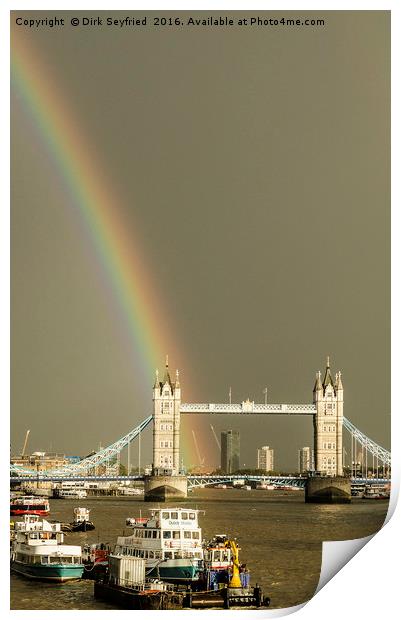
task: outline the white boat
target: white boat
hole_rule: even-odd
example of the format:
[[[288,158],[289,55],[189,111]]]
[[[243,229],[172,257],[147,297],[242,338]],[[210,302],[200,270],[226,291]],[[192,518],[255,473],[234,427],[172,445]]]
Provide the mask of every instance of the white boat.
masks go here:
[[[139,488],[133,487],[119,487],[118,490],[121,495],[126,496],[135,496],[142,495],[144,494],[144,490]]]
[[[385,485],[366,485],[365,490],[361,498],[368,499],[375,499],[384,500],[389,499],[390,493],[388,489]]]
[[[156,578],[177,583],[188,583],[198,580],[203,567],[202,533],[198,523],[198,516],[199,510],[180,508],[164,508],[162,509],[151,509],[149,518],[128,518],[126,524],[133,529],[133,535],[118,537],[113,555],[137,557],[145,559],[146,577],[151,578]]]
[[[60,488],[62,489],[55,489],[55,497],[62,499],[83,499],[87,497],[87,491],[84,489],[66,489]]]
[[[51,523],[45,520],[40,520],[39,515],[24,515],[23,521],[14,522],[14,539],[11,544],[11,569],[24,576],[35,579],[60,582],[81,578],[84,570],[81,547],[73,545],[63,545],[64,538],[60,523]]]

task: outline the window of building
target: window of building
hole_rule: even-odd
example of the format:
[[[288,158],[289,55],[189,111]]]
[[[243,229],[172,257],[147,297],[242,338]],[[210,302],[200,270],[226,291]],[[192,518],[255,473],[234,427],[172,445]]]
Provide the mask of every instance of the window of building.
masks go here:
[[[187,520],[188,518],[188,514],[186,512],[182,512],[181,515],[181,519],[183,520]]]
[[[189,515],[189,519],[194,520],[195,520],[196,516],[195,513],[191,513],[190,511]]]
[[[172,532],[173,536],[172,535],[173,539],[180,539],[180,531],[174,531]]]
[[[163,538],[166,539],[170,539],[171,537],[171,531],[163,531]]]
[[[190,539],[191,537],[191,532],[186,530],[184,532],[184,538],[186,539]]]
[[[193,531],[192,534],[192,538],[195,539],[199,539],[199,532],[197,531]]]
[[[178,519],[178,512],[172,512],[171,515],[171,519]]]

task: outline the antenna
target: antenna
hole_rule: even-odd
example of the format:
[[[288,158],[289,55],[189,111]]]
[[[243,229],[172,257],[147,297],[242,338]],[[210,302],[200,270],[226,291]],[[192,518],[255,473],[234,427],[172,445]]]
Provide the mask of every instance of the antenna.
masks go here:
[[[265,397],[265,406],[267,403],[267,397],[268,391],[266,386],[263,391],[263,393]]]
[[[229,388],[229,404],[231,404],[231,400],[232,394],[231,385]]]

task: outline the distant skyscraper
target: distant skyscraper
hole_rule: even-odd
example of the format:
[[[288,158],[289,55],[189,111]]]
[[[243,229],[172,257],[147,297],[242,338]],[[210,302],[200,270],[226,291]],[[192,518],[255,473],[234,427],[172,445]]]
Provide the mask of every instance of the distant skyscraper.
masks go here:
[[[240,469],[240,435],[239,431],[229,430],[221,432],[221,469],[223,473],[232,473]]]
[[[274,450],[268,446],[263,446],[262,448],[258,449],[257,454],[257,468],[264,471],[270,471],[274,470]]]
[[[309,447],[304,447],[298,450],[298,469],[299,473],[304,473],[310,471],[314,469],[314,454],[313,450]]]

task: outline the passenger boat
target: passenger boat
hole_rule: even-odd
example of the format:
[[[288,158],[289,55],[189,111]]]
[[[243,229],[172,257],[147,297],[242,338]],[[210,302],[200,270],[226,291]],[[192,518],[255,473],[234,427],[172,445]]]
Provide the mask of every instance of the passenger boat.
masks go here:
[[[118,492],[119,490],[120,495],[127,496],[137,496],[141,495],[141,497],[144,493],[143,489],[138,488],[134,487],[118,487]]]
[[[30,515],[47,516],[50,511],[49,503],[48,499],[41,497],[27,496],[23,496],[10,500],[10,515]]]
[[[365,499],[388,500],[390,495],[388,488],[383,485],[366,485],[365,491],[362,496],[363,499]]]
[[[87,491],[84,489],[64,489],[60,488],[62,489],[55,489],[54,492],[54,496],[55,498],[64,499],[82,499],[87,497]]]
[[[15,537],[11,544],[11,569],[15,572],[29,578],[48,581],[61,582],[82,578],[83,569],[81,546],[63,545],[63,534],[59,523],[51,523],[45,520],[40,520],[38,515],[24,515],[23,521],[15,522],[14,527]]]
[[[132,536],[119,536],[114,551],[114,555],[135,557],[145,559],[146,578],[156,578],[166,581],[177,583],[189,583],[198,581],[203,568],[202,534],[198,522],[198,516],[199,510],[178,508],[151,509],[149,518],[128,518],[125,523],[134,530]]]

